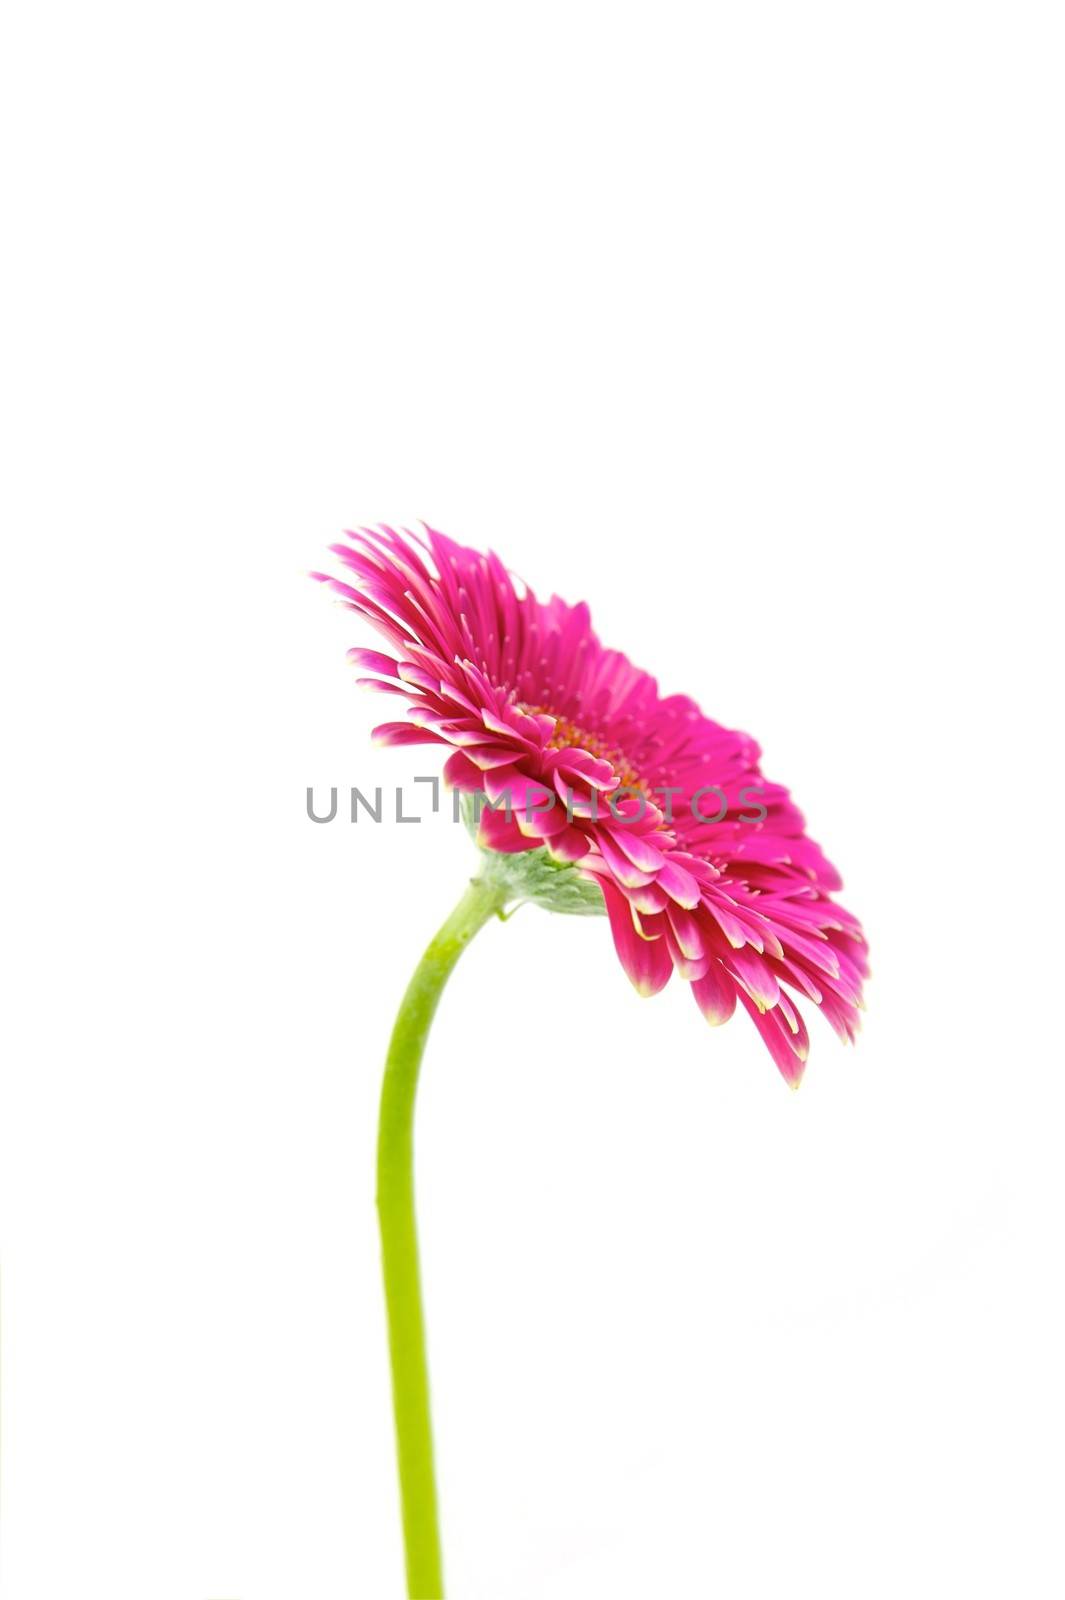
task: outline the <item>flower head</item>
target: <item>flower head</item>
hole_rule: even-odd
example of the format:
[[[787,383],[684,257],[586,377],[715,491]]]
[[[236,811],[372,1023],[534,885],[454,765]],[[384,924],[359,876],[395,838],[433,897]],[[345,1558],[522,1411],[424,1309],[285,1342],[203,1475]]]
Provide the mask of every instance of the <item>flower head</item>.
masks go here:
[[[535,850],[542,865],[565,864],[573,878],[598,886],[623,968],[642,995],[658,993],[676,971],[711,1024],[725,1022],[739,1003],[752,1019],[785,1079],[797,1086],[808,1054],[808,1035],[794,997],[812,1000],[844,1039],[854,1038],[867,962],[860,924],[830,898],[841,879],[812,840],[787,790],[762,778],[757,743],[708,719],[688,696],[660,697],[655,679],[597,640],[587,605],[538,600],[495,556],[466,548],[428,528],[423,539],[386,528],[348,534],[348,543],[333,546],[351,581],[316,573],[385,637],[393,653],[357,648],[348,654],[370,676],[359,681],[408,701],[404,716],[374,729],[378,740],[397,745],[434,743],[450,747],[444,777],[474,798],[481,847],[512,856]]]

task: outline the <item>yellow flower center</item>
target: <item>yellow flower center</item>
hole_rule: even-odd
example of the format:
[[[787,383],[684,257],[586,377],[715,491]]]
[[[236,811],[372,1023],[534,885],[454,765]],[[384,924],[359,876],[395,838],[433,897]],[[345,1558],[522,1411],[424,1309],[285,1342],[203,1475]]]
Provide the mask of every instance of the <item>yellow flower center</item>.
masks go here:
[[[576,747],[586,751],[596,758],[609,762],[619,779],[617,788],[638,790],[647,793],[646,786],[623,752],[603,739],[545,707],[520,704],[519,709],[532,716],[545,715],[554,718],[555,726],[548,743],[549,748],[559,751]]]

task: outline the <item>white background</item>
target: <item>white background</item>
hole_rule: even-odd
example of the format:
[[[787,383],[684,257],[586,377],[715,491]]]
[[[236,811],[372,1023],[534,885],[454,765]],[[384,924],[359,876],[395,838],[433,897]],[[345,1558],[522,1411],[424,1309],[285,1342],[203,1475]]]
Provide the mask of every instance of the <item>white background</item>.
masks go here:
[[[371,1172],[383,1045],[408,972],[471,869],[466,836],[441,818],[407,828],[309,824],[305,786],[393,784],[439,766],[434,755],[370,748],[382,702],[356,690],[344,647],[373,640],[304,576],[345,524],[422,518],[501,555],[539,590],[591,600],[601,636],[763,743],[767,773],[791,785],[868,928],[875,963],[866,1028],[854,1052],[818,1024],[803,1092],[790,1095],[746,1019],[709,1031],[679,983],[645,1003],[626,984],[603,924],[528,911],[483,933],[446,994],[427,1059],[419,1121],[419,1177],[447,1571],[455,1598],[1060,1596],[1063,1409],[1060,716],[1056,692],[1063,403],[1061,14],[1052,5],[471,6],[65,5],[15,8],[3,48],[5,557],[3,575],[5,1036],[1,1129],[4,1600],[398,1597],[403,1587]]]

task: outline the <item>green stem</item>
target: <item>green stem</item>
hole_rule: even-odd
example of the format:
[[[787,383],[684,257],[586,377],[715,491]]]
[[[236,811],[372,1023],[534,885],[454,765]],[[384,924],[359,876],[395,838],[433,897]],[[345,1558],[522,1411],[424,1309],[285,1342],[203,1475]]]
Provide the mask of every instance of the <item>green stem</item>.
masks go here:
[[[493,914],[501,912],[507,896],[500,882],[476,877],[428,947],[406,990],[392,1033],[382,1086],[377,1153],[377,1195],[387,1312],[408,1589],[411,1600],[441,1600],[443,1584],[435,1484],[423,1310],[420,1289],[413,1172],[413,1116],[420,1065],[428,1033],[442,989],[466,945]]]

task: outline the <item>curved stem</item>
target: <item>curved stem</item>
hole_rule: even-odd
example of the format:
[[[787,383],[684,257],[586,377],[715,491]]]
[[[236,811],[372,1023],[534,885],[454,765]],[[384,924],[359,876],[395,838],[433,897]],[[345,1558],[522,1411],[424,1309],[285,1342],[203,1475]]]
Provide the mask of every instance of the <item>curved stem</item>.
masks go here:
[[[410,1600],[441,1600],[443,1585],[434,1472],[423,1310],[420,1289],[413,1172],[413,1117],[419,1070],[427,1037],[442,989],[464,948],[489,918],[502,910],[507,895],[499,882],[473,878],[461,900],[429,945],[404,995],[391,1037],[381,1095],[377,1155],[377,1195],[387,1313],[408,1588]]]

